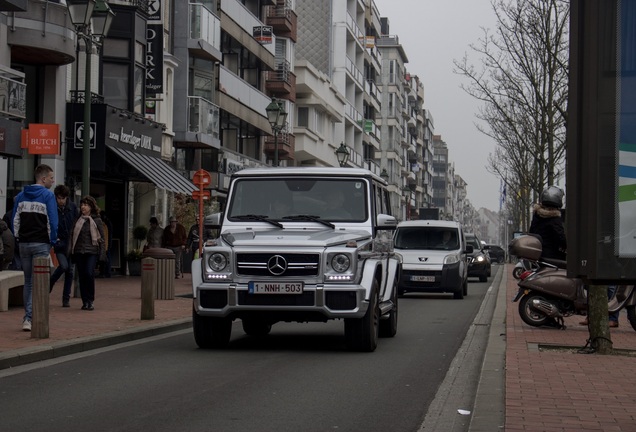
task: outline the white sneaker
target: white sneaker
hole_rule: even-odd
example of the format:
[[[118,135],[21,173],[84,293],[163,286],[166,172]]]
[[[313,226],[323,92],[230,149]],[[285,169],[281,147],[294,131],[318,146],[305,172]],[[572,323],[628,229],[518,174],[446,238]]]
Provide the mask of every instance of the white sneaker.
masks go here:
[[[32,325],[31,321],[24,319],[22,327],[23,331],[31,331],[32,329]]]

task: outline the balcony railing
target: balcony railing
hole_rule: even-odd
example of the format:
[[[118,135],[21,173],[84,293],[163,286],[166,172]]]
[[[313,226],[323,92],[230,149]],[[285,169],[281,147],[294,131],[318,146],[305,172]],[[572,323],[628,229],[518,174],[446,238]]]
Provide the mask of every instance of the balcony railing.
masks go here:
[[[190,96],[188,97],[189,103],[188,128],[189,132],[206,134],[211,136],[216,139],[219,139],[219,107],[202,97]]]
[[[190,7],[191,39],[201,39],[207,42],[219,51],[220,49],[221,27],[219,18],[203,5],[190,3]]]
[[[249,107],[254,111],[265,116],[267,105],[271,102],[270,98],[260,91],[246,82],[222,65],[219,65],[219,90],[236,100]]]
[[[265,25],[262,21],[252,14],[243,4],[236,0],[221,0],[221,10],[225,13],[245,31],[252,36],[254,27],[261,27]],[[275,41],[272,41],[272,44],[261,45],[273,55],[275,55]]]
[[[26,84],[9,78],[4,76],[0,76],[0,96],[5,102],[0,108],[0,114],[2,114],[14,118],[26,118]]]

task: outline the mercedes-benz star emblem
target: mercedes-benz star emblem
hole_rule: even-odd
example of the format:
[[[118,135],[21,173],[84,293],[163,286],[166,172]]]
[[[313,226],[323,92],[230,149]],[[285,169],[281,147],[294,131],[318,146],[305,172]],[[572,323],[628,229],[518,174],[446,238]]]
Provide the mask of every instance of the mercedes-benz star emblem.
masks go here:
[[[287,263],[286,259],[282,256],[278,255],[274,255],[268,260],[267,267],[271,274],[278,276],[283,274],[287,269]]]

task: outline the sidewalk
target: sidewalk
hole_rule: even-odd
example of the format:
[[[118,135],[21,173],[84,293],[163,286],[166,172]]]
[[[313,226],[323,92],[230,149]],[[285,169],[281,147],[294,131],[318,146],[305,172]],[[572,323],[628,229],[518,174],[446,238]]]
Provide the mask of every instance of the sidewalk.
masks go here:
[[[584,347],[589,336],[588,327],[577,324],[584,318],[577,315],[566,319],[567,329],[534,328],[522,322],[518,312],[518,303],[510,302],[517,291],[516,281],[511,275],[512,265],[506,265],[507,279],[506,285],[507,299],[505,319],[505,431],[548,431],[553,432],[588,431],[636,431],[636,332],[627,321],[626,312],[621,310],[619,328],[611,328],[611,337],[615,350],[632,350],[631,356],[617,355],[579,354],[578,349]],[[546,349],[550,347],[566,347],[570,349]]]
[[[175,300],[155,300],[155,320],[141,320],[141,277],[117,276],[106,279],[96,279],[95,310],[91,311],[81,310],[81,298],[70,297],[71,308],[62,308],[63,278],[57,282],[50,296],[49,321],[49,339],[33,339],[30,332],[23,332],[21,326],[24,310],[23,306],[10,306],[9,311],[0,313],[0,370],[32,362],[58,357],[163,333],[191,326],[192,303],[191,296],[191,274],[184,274],[183,278],[175,279]]]
[[[511,276],[512,266],[506,265],[500,293],[498,299],[492,327],[505,328],[505,335],[491,333],[486,356],[501,355],[505,349],[505,368],[482,372],[482,378],[492,372],[505,374],[505,431],[547,431],[551,432],[596,431],[636,432],[636,333],[627,321],[625,311],[621,312],[620,327],[610,330],[615,349],[632,350],[632,355],[614,355],[580,354],[576,351],[585,345],[589,336],[587,327],[578,325],[581,316],[566,318],[567,329],[533,328],[522,322],[517,311],[518,304],[510,302],[517,290],[516,280]],[[7,312],[0,312],[0,369],[52,358],[190,327],[191,323],[191,299],[184,297],[191,293],[190,275],[186,274],[184,278],[175,280],[175,300],[155,300],[155,320],[141,321],[141,277],[116,277],[96,280],[95,311],[82,311],[80,298],[71,298],[71,308],[61,308],[62,281],[57,283],[50,298],[50,337],[46,339],[32,339],[30,333],[21,330],[23,307],[13,307]],[[502,430],[494,424],[491,430]]]

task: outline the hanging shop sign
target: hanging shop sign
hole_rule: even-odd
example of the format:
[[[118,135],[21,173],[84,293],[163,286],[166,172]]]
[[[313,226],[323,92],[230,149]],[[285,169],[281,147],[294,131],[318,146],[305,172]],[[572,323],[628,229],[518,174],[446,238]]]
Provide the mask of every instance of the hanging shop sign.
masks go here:
[[[26,144],[27,152],[33,155],[37,154],[44,155],[56,155],[60,153],[60,131],[59,124],[34,124],[32,123],[23,135],[26,139]]]

